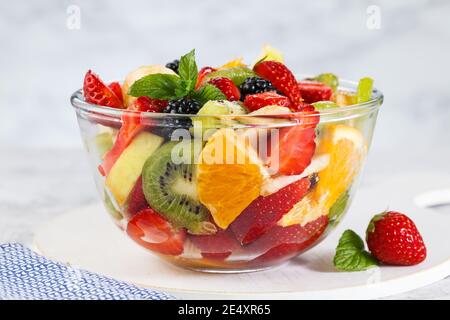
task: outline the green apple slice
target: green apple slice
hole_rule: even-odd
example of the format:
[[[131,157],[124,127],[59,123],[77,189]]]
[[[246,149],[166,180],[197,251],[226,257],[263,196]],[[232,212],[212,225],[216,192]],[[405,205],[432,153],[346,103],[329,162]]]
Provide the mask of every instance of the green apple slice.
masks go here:
[[[142,132],[137,136],[123,152],[117,160],[106,179],[106,185],[111,193],[114,197],[118,205],[122,206],[125,202],[134,185],[141,174],[144,163],[163,142],[163,138],[147,132]]]

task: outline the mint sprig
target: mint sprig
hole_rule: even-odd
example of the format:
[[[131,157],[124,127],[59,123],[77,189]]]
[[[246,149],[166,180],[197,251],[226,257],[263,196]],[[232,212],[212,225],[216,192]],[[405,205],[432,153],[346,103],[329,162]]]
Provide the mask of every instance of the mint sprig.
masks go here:
[[[136,97],[145,96],[156,99],[162,99],[167,100],[178,99],[189,95],[194,90],[198,75],[198,71],[195,59],[195,51],[194,49],[180,58],[179,69],[179,76],[170,74],[153,74],[145,76],[133,83],[128,93],[132,96]]]
[[[333,261],[334,265],[338,270],[343,271],[363,271],[378,265],[377,261],[370,253],[365,250],[364,242],[354,231],[350,230],[346,230],[342,235],[339,241],[338,245],[336,249],[336,253]]]
[[[178,76],[169,74],[152,74],[144,77],[134,82],[129,91],[129,95],[136,97],[146,96],[155,99],[162,99],[167,100],[180,98],[184,96],[186,91],[182,81]]]
[[[182,56],[180,60],[178,71],[179,75],[182,80],[187,92],[191,92],[195,87],[197,80],[198,74],[198,70],[197,65],[195,59],[195,48],[188,53]]]

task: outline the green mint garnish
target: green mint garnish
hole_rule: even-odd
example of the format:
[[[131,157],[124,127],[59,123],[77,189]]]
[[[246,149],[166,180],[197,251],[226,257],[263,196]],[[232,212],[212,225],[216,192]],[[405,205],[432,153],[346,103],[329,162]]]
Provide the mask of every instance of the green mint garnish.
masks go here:
[[[371,99],[373,87],[373,79],[369,78],[370,77],[367,77],[360,79],[358,84],[357,91],[357,103],[363,103],[368,101]]]
[[[339,243],[336,249],[336,253],[333,261],[334,265],[338,270],[343,271],[363,271],[378,265],[377,260],[368,252],[365,249],[363,240],[352,230],[346,230],[342,235],[339,241]]]
[[[339,221],[347,206],[347,204],[349,197],[349,193],[350,192],[346,191],[342,193],[331,207],[328,215],[329,219],[333,221],[333,223],[335,223]]]
[[[189,95],[194,89],[196,84],[198,73],[197,66],[195,60],[195,50],[193,50],[180,58],[179,69],[179,76],[170,74],[154,74],[148,75],[140,79],[133,83],[129,91],[130,95],[135,97],[146,96],[151,98],[167,100],[178,99]]]
[[[195,48],[188,53],[180,58],[180,61],[178,71],[180,77],[184,82],[185,87],[187,92],[191,92],[194,88],[197,81],[198,74],[198,70],[197,65],[195,59]]]
[[[129,91],[130,95],[135,97],[146,96],[156,99],[162,99],[167,100],[181,98],[185,93],[185,88],[182,81],[179,77],[175,75],[165,74],[152,74],[144,77],[134,82]]]
[[[313,78],[313,80],[323,83],[333,89],[335,92],[339,84],[339,80],[337,76],[331,73],[322,73],[324,74],[320,74]]]
[[[208,101],[213,100],[227,100],[227,97],[223,94],[221,90],[214,86],[210,84],[206,84],[206,85],[195,91],[191,94],[191,97],[195,100],[202,106]]]

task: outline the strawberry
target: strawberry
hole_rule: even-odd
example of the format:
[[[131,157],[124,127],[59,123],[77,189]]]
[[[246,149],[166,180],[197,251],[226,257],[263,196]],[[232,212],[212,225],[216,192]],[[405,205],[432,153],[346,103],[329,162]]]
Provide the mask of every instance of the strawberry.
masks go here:
[[[102,175],[106,176],[109,172],[116,161],[132,140],[144,127],[141,123],[141,117],[139,113],[131,112],[124,112],[122,119],[122,124],[113,147],[107,152],[104,158],[103,163],[99,166],[99,170]],[[133,104],[128,107],[128,110],[132,111],[149,112],[161,112],[168,103],[164,100],[152,99],[143,96],[138,98]]]
[[[136,242],[142,246],[158,253],[174,256],[182,254],[184,250],[184,242],[186,235],[185,229],[176,229],[166,220],[160,215],[150,208],[146,208],[138,213],[129,221],[126,231],[129,236]]]
[[[253,69],[256,74],[265,79],[270,81],[277,90],[284,95],[288,97],[291,103],[291,109],[294,111],[300,111],[302,104],[302,97],[295,77],[289,69],[282,63],[275,61],[263,61],[256,64]]]
[[[217,260],[224,260],[231,255],[234,250],[240,248],[240,244],[237,241],[233,234],[229,229],[225,230],[218,228],[218,232],[213,235],[190,235],[189,237],[192,242],[197,248],[201,250],[201,255],[205,258]]]
[[[367,229],[367,241],[368,247],[374,257],[385,264],[409,266],[418,264],[425,260],[427,253],[426,247],[420,234],[413,221],[405,215],[401,213],[393,211],[388,211],[373,217]]]
[[[251,244],[248,248],[249,250],[260,251],[265,251],[265,253],[252,260],[251,263],[257,265],[262,263],[275,262],[281,260],[286,260],[297,255],[298,254],[313,245],[325,231],[328,224],[328,218],[324,215],[308,223],[304,226],[298,225],[294,225],[287,227],[275,226],[260,238]]]
[[[83,88],[85,99],[87,102],[98,105],[111,107],[116,108],[124,108],[123,104],[120,98],[107,86],[101,81],[99,77],[90,70],[85,75]]]
[[[295,115],[294,119],[298,121],[298,124],[288,127],[279,128],[279,136],[278,143],[271,147],[269,165],[274,169],[278,169],[278,173],[285,175],[292,175],[301,174],[310,163],[316,147],[315,140],[315,129],[320,120],[319,116],[312,105],[303,105],[303,111]]]
[[[230,226],[239,241],[244,245],[251,243],[263,235],[268,230],[275,226],[276,222],[285,214],[297,203],[303,198],[310,188],[310,179],[306,177],[291,184],[270,195],[264,197],[260,196],[251,203],[238,217]]]
[[[206,75],[212,72],[216,71],[216,69],[211,67],[204,67],[199,71],[196,84],[195,89],[198,89],[201,85]]]
[[[271,105],[275,105],[284,107],[288,107],[290,103],[288,98],[277,93],[272,91],[268,91],[270,92],[259,93],[246,96],[244,102],[245,107],[251,112],[259,109],[263,107]]]
[[[302,81],[297,83],[300,90],[301,95],[305,103],[312,103],[320,101],[329,101],[333,93],[333,89],[330,87],[320,82],[314,81]]]
[[[233,101],[240,100],[240,92],[237,86],[229,79],[224,77],[219,77],[221,78],[213,78],[207,82],[213,85],[222,91],[229,101]]]
[[[114,94],[118,97],[122,104],[123,104],[123,98],[121,84],[120,86],[119,82],[113,82],[108,85],[108,86]]]
[[[129,195],[125,207],[126,205],[125,212],[127,213],[128,217],[132,217],[133,216],[144,209],[149,208],[149,206],[144,194],[142,184],[142,176],[140,176],[136,182],[136,183]]]
[[[159,113],[163,112],[164,108],[167,106],[168,102],[167,100],[153,99],[145,96],[141,96],[132,104],[128,107],[128,110],[134,111],[147,112],[155,112]]]

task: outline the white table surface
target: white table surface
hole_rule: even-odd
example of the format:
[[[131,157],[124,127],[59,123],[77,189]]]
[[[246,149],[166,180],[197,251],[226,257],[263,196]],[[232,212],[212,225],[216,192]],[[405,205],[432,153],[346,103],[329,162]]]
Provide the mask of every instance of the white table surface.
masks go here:
[[[39,225],[57,215],[74,208],[99,201],[97,195],[86,158],[82,150],[78,149],[34,149],[0,149],[0,243],[7,242],[18,242],[28,245],[32,242],[33,230]],[[419,172],[423,173],[442,172],[449,173],[450,150],[441,148],[438,152],[433,148],[426,150],[417,148],[404,152],[400,149],[393,151],[380,151],[374,150],[370,155],[361,187],[375,183],[384,177],[394,175],[398,173]],[[399,295],[388,297],[394,299],[450,299],[450,277],[429,286]],[[450,214],[450,205],[435,209]]]

